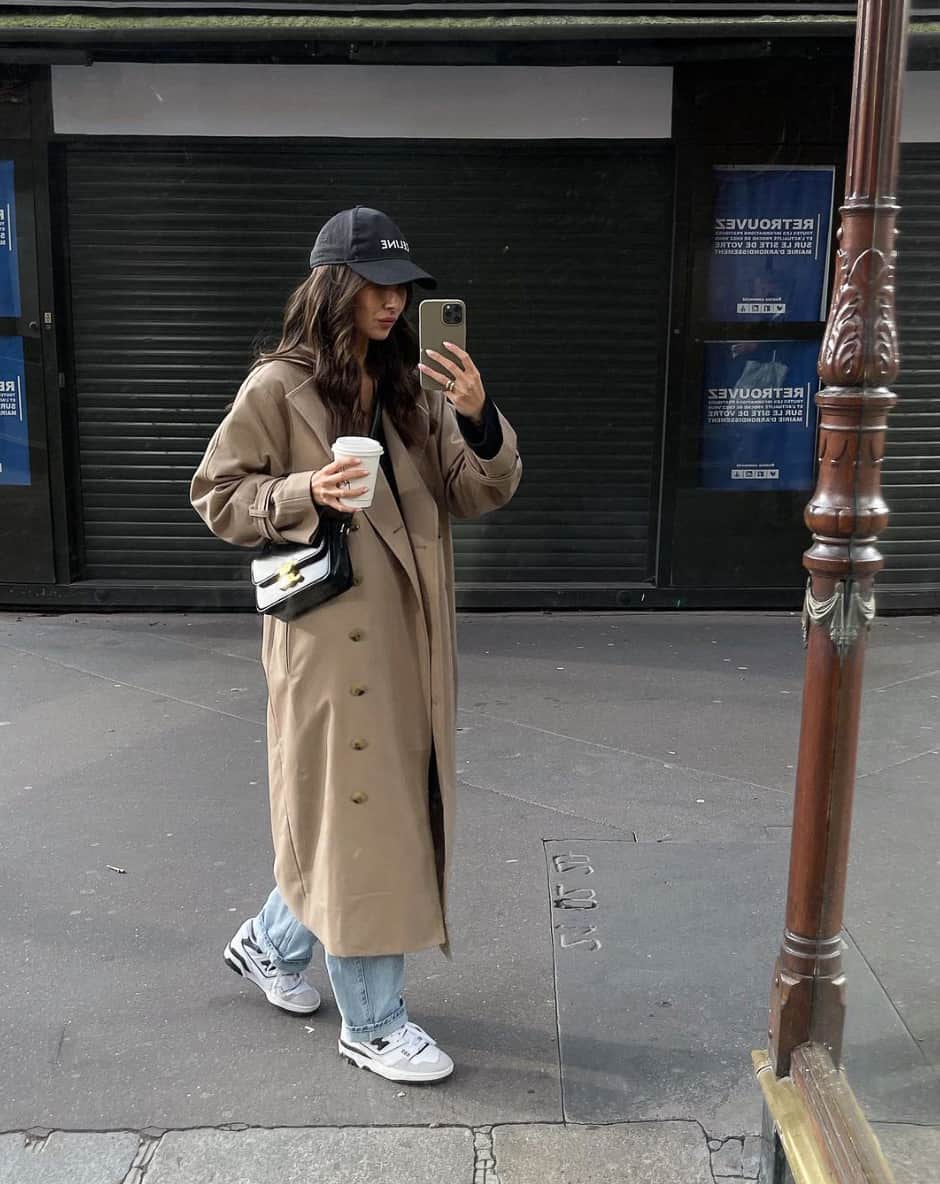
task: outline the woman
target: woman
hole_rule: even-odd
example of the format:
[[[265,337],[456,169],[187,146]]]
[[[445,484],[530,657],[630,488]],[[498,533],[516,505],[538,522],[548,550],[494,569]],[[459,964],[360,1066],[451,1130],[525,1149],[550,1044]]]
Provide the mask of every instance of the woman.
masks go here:
[[[342,1021],[338,1052],[353,1063],[396,1082],[437,1081],[451,1074],[454,1062],[409,1018],[403,999],[404,954],[437,944],[447,953],[446,886],[454,830],[456,697],[454,592],[450,516],[472,517],[507,504],[522,476],[514,432],[489,399],[469,354],[454,347],[460,365],[437,353],[419,366],[443,388],[429,394],[419,388],[416,338],[404,318],[413,282],[433,288],[435,281],[411,261],[408,244],[396,224],[378,211],[359,207],[339,213],[323,227],[311,255],[311,273],[288,301],[280,344],[258,358],[212,441],[192,483],[192,504],[216,535],[234,544],[303,543],[314,537],[321,514],[352,512],[344,499],[360,496],[366,471],[355,458],[332,462],[330,446],[339,435],[368,435],[378,399],[377,436],[385,449],[372,507],[353,515],[349,544],[355,580],[350,590],[288,623],[264,617],[262,660],[268,684],[268,752],[275,888],[257,917],[245,922],[224,951],[227,964],[261,988],[271,1004],[302,1015],[316,1010],[321,998],[305,972],[319,938]]]

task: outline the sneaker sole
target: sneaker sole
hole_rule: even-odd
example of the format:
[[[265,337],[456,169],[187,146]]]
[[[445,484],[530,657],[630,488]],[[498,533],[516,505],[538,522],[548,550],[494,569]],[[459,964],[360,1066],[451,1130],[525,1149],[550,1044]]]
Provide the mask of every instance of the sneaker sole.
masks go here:
[[[431,1070],[418,1074],[413,1072],[398,1070],[381,1064],[346,1047],[340,1039],[338,1043],[338,1050],[341,1057],[355,1067],[370,1071],[387,1080],[403,1084],[426,1084],[444,1080],[454,1072],[454,1064],[443,1070]]]
[[[223,955],[223,960],[230,969],[241,977],[246,979],[261,990],[268,1002],[273,1006],[290,1014],[301,1015],[312,1015],[320,1008],[320,1001],[314,1008],[293,1006],[285,1002],[276,1001],[269,996],[267,992],[247,971],[236,953],[229,944],[225,948]]]

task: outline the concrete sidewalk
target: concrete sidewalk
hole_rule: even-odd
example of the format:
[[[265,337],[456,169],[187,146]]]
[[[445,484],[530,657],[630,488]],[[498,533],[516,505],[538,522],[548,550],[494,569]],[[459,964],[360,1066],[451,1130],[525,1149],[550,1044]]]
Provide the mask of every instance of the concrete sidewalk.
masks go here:
[[[469,616],[461,620],[461,800],[454,894],[455,962],[429,952],[409,959],[409,1009],[456,1058],[457,1073],[441,1087],[405,1089],[343,1066],[336,1054],[337,1015],[319,962],[325,1005],[310,1021],[279,1013],[221,964],[220,949],[240,920],[254,912],[271,885],[257,619],[245,615],[57,616],[0,614],[3,847],[0,886],[7,909],[0,940],[5,1069],[0,1123],[0,1184],[242,1182],[355,1181],[545,1184],[574,1180],[684,1184],[756,1177],[761,1094],[751,1076],[749,1049],[764,1046],[769,980],[782,919],[803,657],[797,616],[720,614]],[[902,1183],[940,1181],[940,957],[937,838],[940,815],[940,619],[878,621],[869,652],[846,931],[849,1011],[845,1064]]]

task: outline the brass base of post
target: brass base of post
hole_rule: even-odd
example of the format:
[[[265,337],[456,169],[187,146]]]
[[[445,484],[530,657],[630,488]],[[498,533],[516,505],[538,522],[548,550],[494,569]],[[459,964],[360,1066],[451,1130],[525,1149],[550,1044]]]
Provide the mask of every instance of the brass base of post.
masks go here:
[[[761,1173],[760,1179],[768,1184],[784,1184],[784,1180],[792,1180],[794,1184],[836,1184],[836,1179],[818,1141],[811,1114],[803,1098],[790,1079],[780,1080],[774,1072],[768,1053],[759,1050],[752,1052],[752,1062],[765,1102]]]
[[[812,1041],[826,1046],[836,1066],[841,1063],[842,1039],[846,1006],[846,982],[842,964],[842,940],[839,935],[823,938],[810,938],[784,929],[781,949],[775,965],[768,1032],[770,1054],[776,1076],[781,1077],[789,1075],[791,1054],[799,1045]]]

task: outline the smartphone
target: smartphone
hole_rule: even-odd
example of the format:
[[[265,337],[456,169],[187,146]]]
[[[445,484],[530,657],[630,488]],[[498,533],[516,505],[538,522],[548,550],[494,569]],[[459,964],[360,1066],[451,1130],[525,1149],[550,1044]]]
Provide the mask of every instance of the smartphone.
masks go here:
[[[466,304],[460,299],[428,299],[419,304],[419,329],[420,361],[443,373],[440,363],[428,356],[426,350],[432,349],[443,355],[457,360],[444,346],[445,339],[466,350]],[[422,388],[428,391],[441,390],[441,384],[421,371],[420,376]]]

